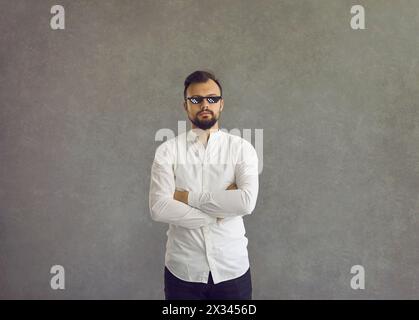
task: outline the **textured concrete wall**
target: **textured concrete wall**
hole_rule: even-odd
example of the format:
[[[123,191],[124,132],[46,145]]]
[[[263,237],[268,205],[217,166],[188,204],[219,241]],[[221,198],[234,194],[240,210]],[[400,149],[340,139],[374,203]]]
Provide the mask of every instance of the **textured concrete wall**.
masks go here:
[[[199,68],[210,68],[222,79],[225,93],[225,106],[220,123],[223,128],[264,129],[264,151],[258,203],[253,215],[246,217],[255,299],[356,299],[419,298],[419,126],[418,95],[419,75],[419,2],[415,0],[338,1],[334,0],[192,1],[125,1],[73,0],[46,1],[0,0],[0,298],[99,299],[163,299],[163,266],[167,226],[150,220],[148,206],[148,192],[151,164],[156,146],[155,135],[160,128],[170,128],[177,134],[178,121],[187,120],[182,108],[183,81],[186,75]],[[65,30],[50,30],[50,7],[56,3],[64,5],[66,11]],[[363,4],[366,11],[366,30],[351,30],[350,23],[352,4]],[[50,268],[57,263],[66,269],[66,290],[52,290]],[[365,290],[352,290],[350,268],[357,263],[365,267]]]

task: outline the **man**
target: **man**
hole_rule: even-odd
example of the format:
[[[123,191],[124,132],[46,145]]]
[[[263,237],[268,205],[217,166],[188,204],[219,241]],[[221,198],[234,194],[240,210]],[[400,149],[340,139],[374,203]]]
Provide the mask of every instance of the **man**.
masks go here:
[[[191,123],[192,129],[164,142],[157,148],[151,172],[149,203],[152,220],[168,223],[164,276],[166,300],[193,299],[241,299],[250,300],[252,296],[252,285],[243,218],[255,209],[258,192],[258,158],[255,150],[249,142],[242,138],[219,130],[219,118],[224,106],[221,84],[212,73],[201,71],[195,71],[187,77],[184,83],[184,108]]]

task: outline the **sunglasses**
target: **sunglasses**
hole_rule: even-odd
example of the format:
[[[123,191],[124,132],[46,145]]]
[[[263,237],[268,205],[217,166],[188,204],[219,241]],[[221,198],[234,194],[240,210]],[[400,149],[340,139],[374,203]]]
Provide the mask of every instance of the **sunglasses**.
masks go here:
[[[206,97],[199,96],[195,97],[191,97],[185,98],[190,101],[191,101],[192,104],[199,104],[205,99],[209,102],[207,103],[213,104],[217,103],[223,97],[219,96],[210,96]]]

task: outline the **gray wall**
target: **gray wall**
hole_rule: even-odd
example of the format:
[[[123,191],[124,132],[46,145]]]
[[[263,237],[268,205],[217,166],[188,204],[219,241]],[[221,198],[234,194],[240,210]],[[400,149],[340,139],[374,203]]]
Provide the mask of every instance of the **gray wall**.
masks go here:
[[[225,128],[264,129],[263,171],[260,176],[260,193],[255,211],[246,220],[255,299],[419,299],[419,196],[419,60],[419,2],[415,0],[323,1],[235,1],[102,1],[96,0],[12,1],[0,0],[0,298],[55,299],[163,299],[163,267],[167,225],[152,221],[149,215],[148,194],[151,163],[156,146],[155,135],[160,128],[171,128],[176,134],[178,121],[187,120],[181,105],[184,77],[198,68],[212,69],[224,83],[225,107],[220,124]],[[58,2],[66,8],[66,29],[54,31],[50,28],[50,7]],[[365,5],[367,29],[355,31],[350,28],[350,7],[354,4]],[[66,273],[66,290],[50,289],[50,267],[57,264],[64,266]],[[352,290],[350,268],[357,263],[365,267],[366,290]]]

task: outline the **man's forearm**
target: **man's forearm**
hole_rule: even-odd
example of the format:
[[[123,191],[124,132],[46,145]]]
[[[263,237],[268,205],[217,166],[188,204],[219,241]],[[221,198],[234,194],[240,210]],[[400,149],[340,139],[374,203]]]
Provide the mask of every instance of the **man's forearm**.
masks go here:
[[[252,201],[251,196],[247,194],[247,191],[239,190],[236,184],[232,183],[224,190],[218,192],[206,193],[195,193],[194,196],[210,198],[213,198],[204,202],[209,203],[212,205],[194,206],[189,201],[190,192],[186,191],[176,190],[173,196],[174,199],[190,206],[198,209],[212,217],[217,218],[217,222],[220,223],[225,218],[250,214],[254,207],[250,202]],[[237,191],[234,194],[226,191]],[[220,203],[214,206],[218,201]],[[247,197],[250,199],[245,199]]]
[[[247,215],[251,213],[254,207],[252,204],[252,197],[247,190],[239,190],[224,190],[212,192],[192,193],[189,194],[189,205],[200,210],[208,215],[216,217],[230,217]]]
[[[173,197],[175,200],[180,201],[186,204],[188,204],[188,201],[189,191],[184,191],[176,190]],[[237,185],[234,183],[228,186],[226,190],[237,190]]]
[[[173,197],[176,200],[184,203],[185,204],[189,204],[188,201],[189,193],[188,191],[184,191],[176,190]],[[217,214],[212,214],[210,215],[216,218],[218,223],[222,221],[224,217],[227,217],[222,213],[215,213]],[[237,190],[237,185],[234,183],[233,183],[229,185],[226,190]],[[226,216],[230,216],[232,215],[228,215]]]
[[[251,175],[253,176],[248,176],[239,183],[237,190],[224,190],[209,192],[189,192],[188,197],[188,204],[193,207],[194,207],[211,216],[224,217],[230,217],[241,216],[251,214],[255,207],[258,191],[258,175]]]
[[[161,199],[154,202],[151,206],[151,215],[153,220],[167,223],[179,226],[190,229],[194,229],[211,224],[216,222],[216,219],[204,213],[198,209],[188,206],[183,203],[177,202],[172,199]]]
[[[155,161],[152,166],[149,197],[149,203],[150,213],[153,220],[168,223],[190,229],[196,229],[216,222],[215,218],[210,216],[198,209],[184,204],[184,203],[174,200],[172,196],[172,190],[175,190],[175,183],[170,165],[160,164]]]

